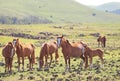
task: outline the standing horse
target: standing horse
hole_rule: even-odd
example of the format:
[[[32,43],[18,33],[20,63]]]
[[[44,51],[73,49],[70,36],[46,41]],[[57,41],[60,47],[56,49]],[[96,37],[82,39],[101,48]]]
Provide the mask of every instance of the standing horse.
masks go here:
[[[5,71],[6,73],[8,69],[8,72],[12,72],[12,65],[13,57],[15,53],[15,49],[12,43],[13,42],[8,42],[8,44],[4,46],[4,48],[2,50],[2,54],[5,59]]]
[[[28,57],[30,66],[29,65],[29,70],[32,70],[33,68],[33,63],[35,63],[35,48],[33,44],[24,44],[20,43],[19,39],[13,39],[13,43],[16,48],[16,50],[18,61],[18,71],[20,71],[20,56],[22,59],[22,66],[23,64],[22,69],[24,72],[24,57]]]
[[[47,61],[49,54],[51,58],[49,66],[51,65],[52,59],[53,59],[52,54],[55,53],[55,60],[57,63],[57,58],[59,57],[58,52],[58,48],[56,42],[49,42],[51,43],[46,43],[42,44],[41,51],[40,51],[39,64],[39,69],[42,68],[42,67],[44,63],[43,57],[44,58],[45,56],[45,65],[49,65],[47,63]]]
[[[98,44],[98,48],[100,46],[100,42],[101,42],[101,46],[104,47],[106,47],[106,37],[104,35],[103,37],[99,36],[97,40]]]
[[[94,49],[94,50],[90,48],[87,46],[85,46],[86,52],[89,57],[90,63],[90,68],[92,68],[92,61],[93,57],[98,56],[100,58],[102,65],[103,63],[103,51],[102,51],[99,49]]]
[[[68,70],[70,70],[70,57],[81,58],[82,58],[85,63],[85,68],[87,68],[88,64],[88,59],[86,53],[85,55],[85,50],[83,45],[80,43],[72,43],[70,44],[68,40],[66,40],[63,36],[61,37],[57,37],[57,43],[59,48],[61,45],[62,49],[62,52],[65,60],[66,68],[65,66],[65,71]]]

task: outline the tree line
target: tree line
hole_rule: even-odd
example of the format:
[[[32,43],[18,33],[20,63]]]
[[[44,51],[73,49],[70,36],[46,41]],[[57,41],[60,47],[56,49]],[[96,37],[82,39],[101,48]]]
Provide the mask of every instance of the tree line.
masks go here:
[[[48,23],[52,23],[52,21],[42,17],[30,16],[25,17],[21,19],[16,17],[2,16],[0,16],[0,24],[38,24],[42,23],[47,24]]]

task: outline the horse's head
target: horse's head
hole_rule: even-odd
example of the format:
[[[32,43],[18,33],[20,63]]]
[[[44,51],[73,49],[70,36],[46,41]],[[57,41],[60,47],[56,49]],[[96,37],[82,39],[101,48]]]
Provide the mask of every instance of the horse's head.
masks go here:
[[[62,43],[63,36],[59,37],[57,37],[57,46],[60,47],[61,45],[61,41]]]
[[[16,47],[19,43],[19,39],[13,39],[13,46]]]
[[[100,35],[97,39],[98,43],[99,41],[100,43],[101,37]]]

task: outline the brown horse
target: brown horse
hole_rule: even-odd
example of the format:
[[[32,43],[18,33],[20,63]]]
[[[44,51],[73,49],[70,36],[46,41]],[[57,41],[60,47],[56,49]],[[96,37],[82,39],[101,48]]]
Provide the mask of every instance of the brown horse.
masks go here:
[[[22,59],[22,65],[23,65],[22,69],[24,72],[24,57],[28,57],[30,66],[29,65],[29,70],[32,70],[33,68],[33,63],[35,63],[35,48],[33,44],[24,44],[20,43],[19,39],[13,39],[13,43],[16,49],[17,56],[18,60],[18,71],[20,71],[20,56]]]
[[[61,45],[62,49],[62,52],[65,60],[66,68],[65,66],[65,71],[70,70],[70,57],[81,58],[82,58],[85,63],[85,68],[87,68],[88,64],[88,59],[86,53],[85,55],[85,50],[83,45],[80,43],[69,43],[68,39],[67,41],[62,35],[61,37],[57,37],[57,43],[59,48]],[[67,66],[67,64],[68,64],[68,65]]]
[[[52,59],[53,59],[52,54],[55,53],[55,59],[56,63],[59,56],[58,53],[58,48],[56,42],[51,42],[49,43],[43,43],[40,51],[39,64],[39,69],[42,68],[42,67],[44,63],[43,57],[44,58],[45,56],[45,66],[49,65],[48,64],[47,61],[49,54],[51,58],[49,66],[51,65]]]
[[[100,42],[102,47],[106,47],[106,37],[104,35],[103,37],[99,36],[97,40],[98,44],[98,47],[100,47]]]
[[[90,62],[90,68],[92,68],[92,61],[93,57],[98,56],[100,58],[102,65],[103,63],[103,51],[99,49],[92,49],[87,46],[85,46],[86,50],[87,55],[88,54]]]
[[[6,71],[11,72],[12,72],[12,65],[13,57],[15,53],[15,49],[12,43],[13,42],[8,42],[8,44],[4,46],[4,48],[2,50],[2,55],[4,56],[5,60],[5,72],[8,72]]]

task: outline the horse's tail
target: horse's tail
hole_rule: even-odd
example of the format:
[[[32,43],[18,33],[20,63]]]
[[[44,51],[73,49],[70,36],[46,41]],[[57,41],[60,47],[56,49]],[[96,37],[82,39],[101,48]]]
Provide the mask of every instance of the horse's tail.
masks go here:
[[[35,63],[35,47],[32,43],[31,45],[33,49],[33,51],[31,55],[32,63]]]
[[[57,48],[55,55],[55,56],[56,61],[58,57],[59,58],[58,50]]]

